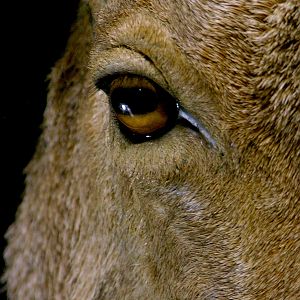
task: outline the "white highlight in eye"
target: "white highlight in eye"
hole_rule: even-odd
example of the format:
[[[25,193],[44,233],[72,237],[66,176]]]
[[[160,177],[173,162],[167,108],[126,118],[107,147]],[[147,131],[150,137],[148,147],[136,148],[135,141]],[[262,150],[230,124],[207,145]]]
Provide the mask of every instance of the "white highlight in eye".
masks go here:
[[[131,110],[128,106],[129,105],[121,104],[121,108],[124,113],[128,113],[130,116],[134,116],[134,115]]]

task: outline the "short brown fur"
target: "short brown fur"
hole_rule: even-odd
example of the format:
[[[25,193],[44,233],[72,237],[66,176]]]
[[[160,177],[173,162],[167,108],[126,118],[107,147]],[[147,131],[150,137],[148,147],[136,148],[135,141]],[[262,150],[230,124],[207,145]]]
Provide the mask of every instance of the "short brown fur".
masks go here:
[[[5,276],[9,297],[15,299],[300,299],[300,187],[300,4],[299,0],[234,0],[230,1],[138,0],[100,1],[81,1],[78,18],[64,56],[56,65],[52,72],[43,132],[35,156],[27,168],[26,191],[15,222],[7,233],[9,245],[5,253],[7,268]],[[185,108],[204,123],[218,143],[218,150],[211,149],[190,129],[178,126],[159,139],[140,144],[131,144],[122,136],[111,115],[107,96],[94,87],[98,78],[124,71],[147,77],[156,82],[178,99]]]

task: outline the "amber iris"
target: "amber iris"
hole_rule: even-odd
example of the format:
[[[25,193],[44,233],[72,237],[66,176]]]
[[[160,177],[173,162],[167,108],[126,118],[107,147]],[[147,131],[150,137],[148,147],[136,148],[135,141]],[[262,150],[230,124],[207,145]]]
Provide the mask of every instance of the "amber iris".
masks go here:
[[[176,100],[169,94],[153,82],[146,78],[137,76],[124,75],[116,78],[111,81],[108,87],[108,92],[113,110],[114,109],[116,118],[119,122],[120,128],[127,138],[134,142],[141,142],[158,137],[170,130],[176,124],[179,109]]]

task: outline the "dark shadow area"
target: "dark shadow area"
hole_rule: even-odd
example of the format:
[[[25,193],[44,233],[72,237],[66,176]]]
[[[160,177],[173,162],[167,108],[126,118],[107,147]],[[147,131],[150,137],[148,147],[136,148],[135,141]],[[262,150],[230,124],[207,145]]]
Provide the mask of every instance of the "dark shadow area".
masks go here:
[[[4,9],[2,6],[2,14],[7,14],[8,18],[3,21],[4,34],[2,41],[3,60],[1,65],[2,77],[2,85],[4,89],[0,103],[0,110],[1,158],[1,187],[2,191],[0,215],[0,247],[1,251],[0,270],[2,276],[4,268],[3,253],[6,243],[4,235],[8,227],[14,220],[17,208],[21,201],[24,185],[24,179],[23,170],[30,160],[34,152],[38,137],[45,107],[48,83],[46,79],[55,61],[61,57],[64,51],[71,27],[76,18],[78,4],[78,0],[53,0],[49,1],[17,1],[6,3]],[[5,299],[5,294],[1,293],[0,298]]]

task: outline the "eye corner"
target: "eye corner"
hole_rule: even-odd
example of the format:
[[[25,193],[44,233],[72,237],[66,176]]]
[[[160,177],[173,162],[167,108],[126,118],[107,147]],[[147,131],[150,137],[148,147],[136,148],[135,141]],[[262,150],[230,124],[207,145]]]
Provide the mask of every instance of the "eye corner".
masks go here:
[[[96,79],[95,80],[94,84],[97,90],[101,90],[108,94],[110,89],[110,85],[113,80],[115,76],[116,75],[106,75],[108,76],[100,77]]]

